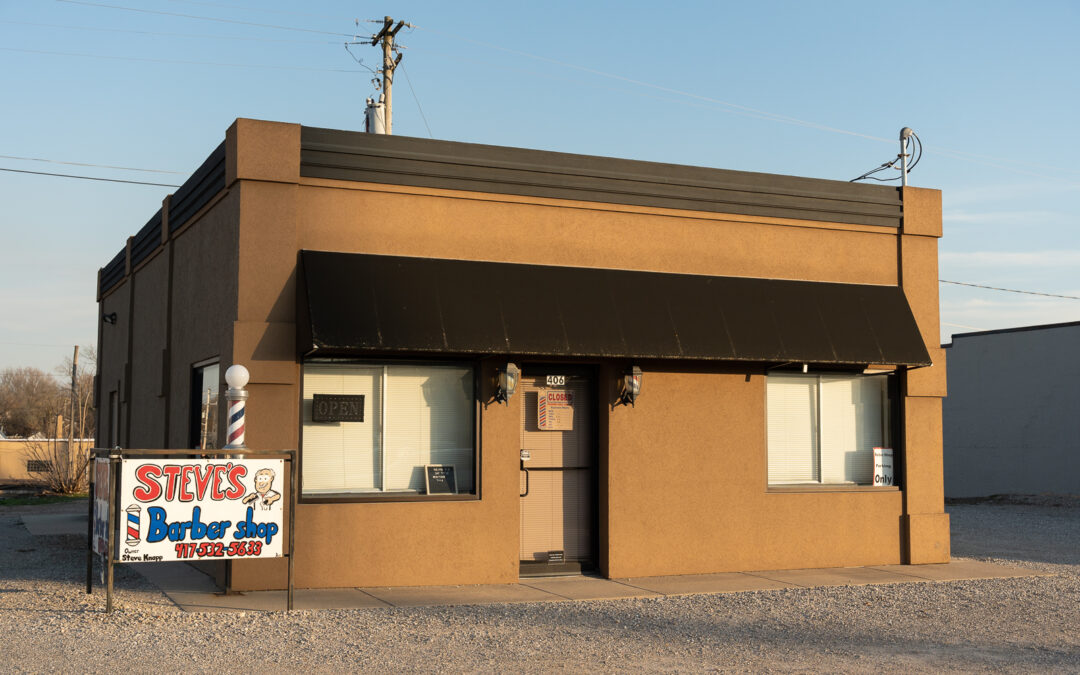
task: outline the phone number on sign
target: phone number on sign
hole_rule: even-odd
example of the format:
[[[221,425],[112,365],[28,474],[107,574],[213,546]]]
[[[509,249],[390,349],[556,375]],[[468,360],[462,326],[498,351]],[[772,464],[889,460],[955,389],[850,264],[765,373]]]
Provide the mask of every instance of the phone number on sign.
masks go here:
[[[260,555],[263,543],[259,541],[241,541],[231,543],[227,546],[221,542],[195,543],[184,543],[176,544],[175,548],[177,557],[182,559],[186,558],[225,557],[239,557]]]

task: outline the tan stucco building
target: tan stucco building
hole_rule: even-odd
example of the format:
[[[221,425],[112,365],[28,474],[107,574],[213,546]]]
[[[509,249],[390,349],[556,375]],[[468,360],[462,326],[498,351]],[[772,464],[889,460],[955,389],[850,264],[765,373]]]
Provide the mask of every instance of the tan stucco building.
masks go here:
[[[329,130],[238,119],[223,143],[100,273],[98,445],[132,448],[192,448],[206,440],[204,408],[231,363],[248,367],[247,445],[256,449],[300,448],[295,573],[299,587],[501,583],[529,574],[593,569],[607,577],[948,561],[949,527],[942,492],[941,400],[945,393],[944,355],[938,344],[937,242],[942,230],[939,192]],[[230,584],[238,590],[285,586],[285,561],[234,561]],[[893,449],[896,485],[873,485],[875,446]],[[430,465],[453,466],[452,490],[435,491],[425,481]],[[521,369],[517,390],[504,402],[496,385],[509,363]],[[641,370],[640,393],[631,406],[621,392],[634,366]],[[321,416],[327,400],[354,406],[345,416]]]

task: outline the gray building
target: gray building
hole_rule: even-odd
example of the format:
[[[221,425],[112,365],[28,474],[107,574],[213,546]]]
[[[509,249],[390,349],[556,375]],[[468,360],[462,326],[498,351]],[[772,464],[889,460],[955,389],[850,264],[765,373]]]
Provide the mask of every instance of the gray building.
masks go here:
[[[1076,351],[1080,343],[1080,322],[956,334],[947,351],[948,395],[943,404],[944,478],[946,496],[952,498],[1012,494],[1080,494],[1080,360]]]

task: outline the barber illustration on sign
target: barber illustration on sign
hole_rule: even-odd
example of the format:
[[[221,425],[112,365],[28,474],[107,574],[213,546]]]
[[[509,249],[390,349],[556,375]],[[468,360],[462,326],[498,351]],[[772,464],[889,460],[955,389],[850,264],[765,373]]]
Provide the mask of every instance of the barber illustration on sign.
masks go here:
[[[267,468],[256,471],[254,478],[254,491],[243,498],[242,503],[249,504],[258,499],[263,510],[270,510],[271,506],[282,497],[280,493],[271,489],[272,482],[275,476],[274,470]]]

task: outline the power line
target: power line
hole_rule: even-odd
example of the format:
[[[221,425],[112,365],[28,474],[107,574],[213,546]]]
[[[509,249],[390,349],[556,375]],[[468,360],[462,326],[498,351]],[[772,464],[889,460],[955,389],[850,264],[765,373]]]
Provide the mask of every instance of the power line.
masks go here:
[[[1005,288],[962,282],[939,279],[940,283],[950,284],[1007,292],[1057,298],[1080,300],[1080,296],[1075,296],[1045,293]]]
[[[170,1],[188,4],[206,6],[217,8],[222,8],[237,9],[249,11],[256,11],[266,13],[281,14],[333,20],[345,20],[341,17],[316,14],[307,12],[303,12],[246,6],[223,2],[207,2],[196,0],[172,0]],[[347,19],[351,21],[354,19]]]
[[[414,99],[415,100],[422,119],[428,132],[429,137],[433,138],[433,136],[429,125],[420,103],[404,65],[402,63],[401,68]]]
[[[472,44],[515,54],[592,74],[662,91],[666,93],[702,100],[740,111],[744,114],[762,119],[800,126],[887,143],[895,143],[895,140],[844,129],[737,104],[707,96],[697,94],[594,69],[579,65],[489,43],[473,40],[469,38],[444,31],[413,25],[414,29],[425,30]],[[1058,176],[1041,174],[1011,166],[996,164],[989,162],[1001,162],[1043,167],[1061,171],[1077,171],[1047,165],[999,158],[943,148],[936,146],[926,152],[1033,176],[1058,180],[1068,180]]]
[[[60,177],[98,181],[165,187],[172,187],[176,188],[181,186],[172,184],[164,184],[149,182],[128,180],[107,178],[55,173],[32,171],[0,167],[0,171],[56,177]]]
[[[66,161],[38,158],[14,156],[0,155],[0,159],[9,159],[25,161],[32,161],[98,168],[142,172],[172,174],[185,175],[183,172],[151,169],[137,168],[98,164]]]
[[[221,67],[232,67],[262,69],[314,72],[361,73],[364,71],[352,69],[336,69],[294,66],[280,66],[257,64],[245,64],[167,59],[89,54],[15,48],[7,47],[0,47],[0,50],[6,51],[85,58],[89,58],[184,65],[199,65]],[[61,1],[70,2],[75,0],[59,0]]]
[[[758,109],[714,98],[643,81],[497,45],[480,41],[445,31],[417,26],[410,26],[472,44],[511,53],[604,77],[614,79],[680,96],[698,99],[743,112],[742,114],[763,119],[882,142],[891,144],[893,140]],[[934,146],[928,152],[960,160],[1047,179],[1069,181],[1059,176],[1042,174],[1014,167],[1008,164],[1023,164],[1070,172],[1077,171],[1048,165],[994,157]],[[84,0],[57,0],[73,4],[234,24],[348,37],[356,37],[350,34],[241,21],[88,2]],[[195,0],[173,0],[193,4],[226,7],[248,11],[269,12],[327,18],[334,18],[329,16],[228,4],[213,5]],[[258,67],[239,64],[205,64],[242,67]]]
[[[348,37],[354,37],[352,34],[284,26],[218,18],[161,11],[90,2],[83,0],[57,0],[63,2],[93,7],[114,9],[148,14],[170,16],[223,23],[301,32]]]
[[[273,38],[266,38],[247,36],[233,36],[150,31],[130,29],[98,27],[94,26],[79,26],[19,21],[0,20],[0,23],[71,30],[133,34],[139,35],[204,39],[214,39],[232,41],[249,41],[275,43],[302,44],[339,44],[340,40],[308,40]]]

